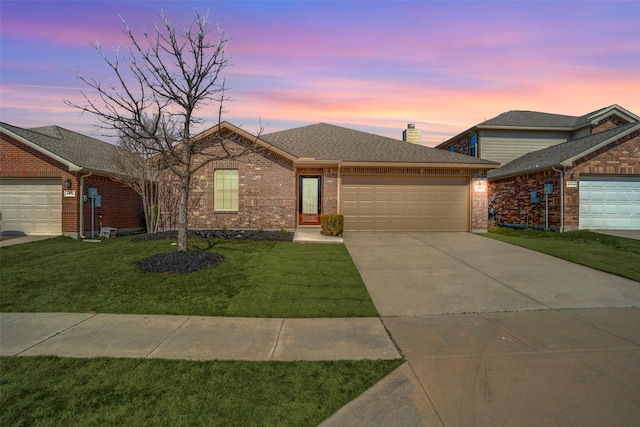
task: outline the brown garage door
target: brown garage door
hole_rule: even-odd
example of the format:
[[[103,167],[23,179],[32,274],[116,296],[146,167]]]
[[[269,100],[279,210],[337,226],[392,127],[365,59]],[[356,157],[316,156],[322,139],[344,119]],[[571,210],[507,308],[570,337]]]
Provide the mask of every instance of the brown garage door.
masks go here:
[[[469,231],[469,205],[468,178],[413,177],[373,176],[343,176],[341,191],[341,212],[344,216],[346,231]]]

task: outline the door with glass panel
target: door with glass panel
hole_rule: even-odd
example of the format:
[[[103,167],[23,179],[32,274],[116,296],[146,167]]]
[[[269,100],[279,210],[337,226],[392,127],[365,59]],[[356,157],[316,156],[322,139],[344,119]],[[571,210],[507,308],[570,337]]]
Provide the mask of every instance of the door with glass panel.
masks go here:
[[[320,225],[321,203],[321,195],[322,189],[320,176],[299,176],[299,225]]]

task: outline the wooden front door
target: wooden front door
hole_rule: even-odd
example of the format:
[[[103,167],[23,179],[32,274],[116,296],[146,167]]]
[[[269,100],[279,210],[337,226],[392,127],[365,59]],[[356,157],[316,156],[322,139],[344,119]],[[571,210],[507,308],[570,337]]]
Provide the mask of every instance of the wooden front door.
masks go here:
[[[321,203],[321,194],[322,188],[320,176],[299,176],[299,225],[320,225]]]

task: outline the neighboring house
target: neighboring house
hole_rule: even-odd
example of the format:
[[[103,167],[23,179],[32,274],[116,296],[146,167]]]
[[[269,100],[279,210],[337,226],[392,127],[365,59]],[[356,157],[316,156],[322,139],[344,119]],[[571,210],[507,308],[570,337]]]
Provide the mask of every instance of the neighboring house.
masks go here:
[[[498,167],[496,163],[332,125],[321,123],[256,137],[225,122],[197,136],[206,144],[206,138],[221,132],[232,132],[248,143],[254,140],[259,148],[237,160],[223,160],[212,162],[200,170],[192,179],[192,195],[195,205],[190,211],[189,226],[195,229],[201,228],[294,229],[299,226],[319,226],[321,214],[344,214],[346,231],[369,230],[394,231],[485,231],[487,227],[487,171]]]
[[[0,122],[0,209],[2,216],[0,227],[1,231],[16,231],[37,235],[62,235],[74,237],[90,237],[92,220],[91,213],[93,205],[94,216],[93,220],[95,235],[99,232],[100,224],[119,229],[139,229],[144,226],[141,198],[130,188],[111,179],[119,175],[119,171],[114,165],[113,156],[119,147],[55,126],[25,129]],[[90,188],[97,190],[98,198],[86,198]]]
[[[640,122],[640,117],[616,104],[582,116],[572,116],[526,111],[510,111],[474,126],[437,146],[438,149],[467,154],[500,163],[502,167],[488,173],[490,205],[490,215],[501,223],[515,226],[556,229],[561,231],[577,229],[640,229],[640,191],[639,142],[637,136],[637,126]]]
[[[497,221],[509,225],[540,228],[546,227],[562,231],[581,229],[625,229],[640,230],[640,122],[634,122],[526,154],[489,173],[489,187],[490,207],[495,213]]]
[[[508,111],[474,126],[435,147],[436,148],[464,154],[505,164],[527,153],[588,136],[622,125],[640,121],[640,117],[617,105],[612,105],[582,116],[571,116],[529,111]]]

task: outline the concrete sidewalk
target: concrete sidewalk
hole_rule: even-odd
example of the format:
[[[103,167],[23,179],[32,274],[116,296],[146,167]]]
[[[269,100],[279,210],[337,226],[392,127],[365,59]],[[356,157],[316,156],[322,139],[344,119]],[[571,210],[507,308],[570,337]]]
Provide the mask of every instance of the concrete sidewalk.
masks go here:
[[[117,357],[203,360],[224,359],[262,361],[391,359],[401,358],[379,318],[291,319],[272,319],[147,315],[78,313],[0,313],[0,356],[26,356],[49,355],[86,358],[93,357]]]

